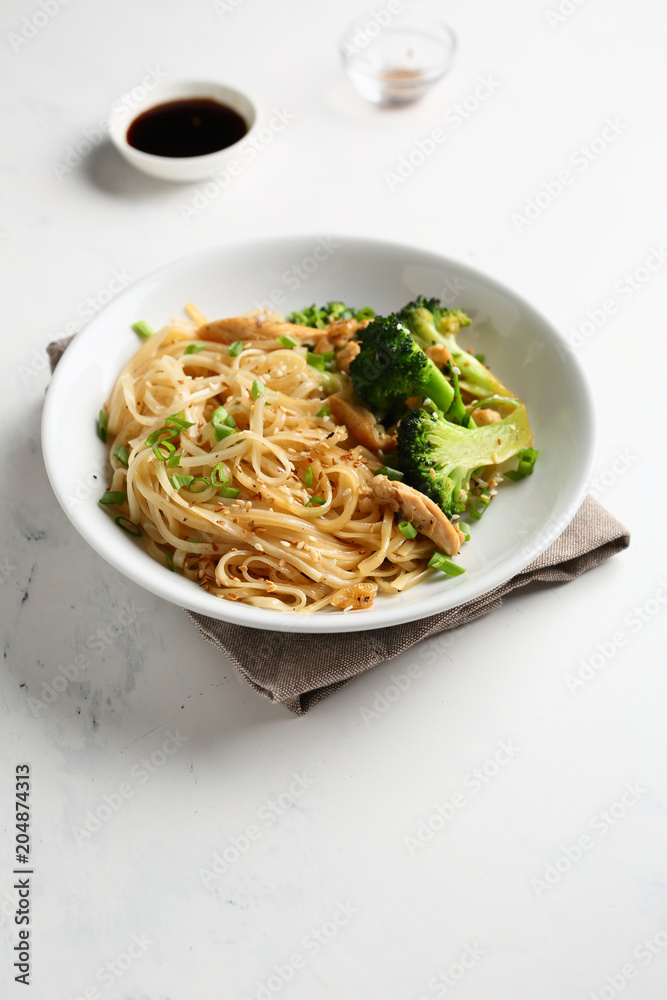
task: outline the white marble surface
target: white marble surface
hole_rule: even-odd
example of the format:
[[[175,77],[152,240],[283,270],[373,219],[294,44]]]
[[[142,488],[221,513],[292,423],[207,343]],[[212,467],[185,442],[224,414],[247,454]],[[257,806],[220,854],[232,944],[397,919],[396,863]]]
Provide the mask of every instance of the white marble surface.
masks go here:
[[[453,72],[425,101],[406,110],[378,111],[356,96],[339,68],[334,41],[362,7],[352,0],[308,5],[305,0],[209,2],[6,0],[0,14],[3,135],[1,237],[4,354],[1,603],[4,655],[1,681],[1,996],[50,1000],[242,1000],[246,998],[408,1000],[452,995],[461,1000],[663,999],[667,980],[667,856],[664,505],[665,228],[664,11],[658,0],[564,0],[557,24],[549,3],[441,3],[461,42]],[[631,549],[573,584],[527,592],[463,632],[431,642],[366,674],[298,720],[255,694],[177,610],[141,591],[100,560],[72,530],[46,483],[39,443],[39,416],[48,379],[43,350],[48,341],[98,310],[114,289],[179,256],[243,236],[316,230],[402,239],[456,256],[508,282],[571,333],[591,374],[603,424],[596,494],[633,532]],[[190,214],[197,187],[174,187],[134,174],[105,141],[68,172],[56,166],[146,74],[215,76],[251,90],[265,114],[282,108],[295,118],[209,205]],[[14,982],[14,769],[26,761],[32,772],[31,986]],[[447,141],[402,183],[390,184],[385,175],[440,125]],[[515,217],[566,169],[570,180],[529,225]],[[404,690],[394,702],[380,700],[400,674]],[[482,77],[493,80],[485,100],[471,98]],[[470,113],[465,121],[452,109],[466,100]]]

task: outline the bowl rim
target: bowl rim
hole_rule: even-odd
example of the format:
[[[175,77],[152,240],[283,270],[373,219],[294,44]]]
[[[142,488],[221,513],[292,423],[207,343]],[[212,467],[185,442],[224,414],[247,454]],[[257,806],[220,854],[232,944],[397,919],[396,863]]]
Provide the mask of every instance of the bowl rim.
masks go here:
[[[282,237],[252,238],[227,242],[179,257],[144,275],[118,295],[77,334],[73,344],[56,368],[44,404],[41,427],[42,450],[48,478],[58,501],[75,528],[97,553],[124,575],[152,593],[193,612],[233,624],[265,630],[317,634],[363,631],[420,620],[468,603],[504,584],[540,556],[568,525],[583,502],[593,475],[598,449],[599,427],[591,385],[582,363],[558,328],[528,300],[501,281],[462,261],[413,244],[349,234],[326,234],[311,231]],[[121,544],[112,551],[103,544],[65,501],[65,487],[59,484],[59,470],[53,462],[49,439],[57,432],[53,415],[61,395],[66,393],[68,369],[94,338],[97,325],[108,310],[119,306],[141,287],[163,286],[169,272],[221,253],[234,253],[254,249],[281,252],[312,246],[322,239],[335,240],[343,247],[385,252],[390,251],[430,258],[429,263],[471,278],[513,301],[542,324],[556,344],[562,346],[583,390],[582,400],[585,416],[579,471],[568,492],[568,503],[550,524],[549,530],[541,530],[533,543],[524,545],[514,556],[467,587],[464,596],[452,601],[443,600],[442,592],[424,598],[417,605],[395,603],[383,610],[355,611],[342,615],[330,612],[298,614],[259,608],[214,598],[194,586],[181,595],[174,595],[169,573],[147,581],[159,564],[141,549],[144,558],[126,563],[122,556],[130,551]],[[202,597],[218,603],[210,605]],[[192,582],[178,576],[185,584]]]

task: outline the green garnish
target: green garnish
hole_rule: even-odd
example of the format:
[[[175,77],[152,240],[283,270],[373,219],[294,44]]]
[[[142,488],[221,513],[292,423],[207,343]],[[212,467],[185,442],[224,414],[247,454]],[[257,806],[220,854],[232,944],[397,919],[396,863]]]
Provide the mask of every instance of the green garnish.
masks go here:
[[[126,501],[127,497],[126,493],[118,491],[105,491],[101,498],[99,499],[99,503],[106,505],[114,505],[121,506]]]
[[[418,533],[412,524],[408,521],[401,521],[398,525],[399,529],[406,539],[413,539]]]
[[[147,322],[140,320],[131,325],[132,330],[142,339],[147,339],[154,335],[154,330]]]
[[[169,476],[170,481],[175,490],[179,490],[191,483],[194,477],[192,475],[182,474],[174,474]]]
[[[503,473],[503,476],[515,482],[533,474],[535,464],[539,451],[532,448],[525,448],[518,451],[519,464],[517,470],[510,470]]]
[[[191,480],[187,487],[189,492],[194,493],[200,493],[205,491],[211,487],[211,484],[208,478],[200,476],[196,477],[191,477]],[[200,488],[194,490],[194,483],[203,483],[204,485]]]
[[[331,415],[331,409],[329,404],[327,403],[317,412],[316,416],[322,418],[327,417]]]
[[[308,351],[306,358],[308,364],[312,367],[320,371],[331,371],[333,367],[333,360],[335,353],[334,351],[328,352],[316,353]]]
[[[491,496],[487,491],[483,491],[480,495],[474,499],[469,511],[469,515],[472,519],[477,520],[481,519],[487,508],[491,500]]]
[[[233,498],[238,496],[240,492],[240,489],[226,486],[218,493],[223,497],[228,498]]]
[[[231,357],[237,357],[243,351],[244,347],[244,341],[238,340],[229,345],[228,352]]]
[[[278,342],[286,349],[292,349],[298,346],[298,341],[287,335],[276,338]]]
[[[310,464],[307,468],[304,478],[304,482],[305,486],[309,488],[312,486],[313,480],[314,475],[312,466]]]
[[[191,344],[186,347],[184,351],[184,355],[189,355],[198,353],[206,349],[207,345],[203,343],[198,343],[194,344]]]
[[[223,487],[230,481],[230,477],[225,474],[229,471],[223,462],[220,462],[215,465],[211,471],[210,478],[211,484],[216,488]]]
[[[126,448],[121,445],[116,445],[113,452],[114,457],[116,457],[120,463],[126,467],[128,467],[129,461],[129,454]]]
[[[463,532],[465,541],[469,541],[470,537],[470,526],[466,522],[458,521],[456,526]]]
[[[318,496],[315,496],[310,498],[306,505],[307,506],[322,505],[326,503],[326,500]]]
[[[437,569],[449,576],[457,576],[462,574],[466,571],[464,567],[456,563],[442,552],[435,552],[428,563],[428,567]]]
[[[166,462],[175,454],[175,448],[171,441],[165,439],[158,441],[153,445],[152,449],[155,456],[159,461]]]
[[[215,410],[211,416],[211,425],[214,431],[216,439],[218,441],[234,433],[236,428],[236,422],[222,405]]]
[[[382,475],[387,477],[390,480],[402,480],[404,477],[404,473],[397,469],[385,465],[379,469],[374,474],[374,476],[378,476]]]
[[[153,447],[159,440],[170,440],[177,436],[173,428],[163,427],[158,430],[151,433],[145,442],[146,446]]]
[[[167,553],[165,559],[167,568],[172,572],[174,572],[174,562],[173,557],[171,553]]]
[[[141,536],[142,532],[140,526],[136,524],[127,518],[120,516],[115,518],[115,523],[125,531],[128,533],[137,537]]]
[[[166,428],[181,429],[186,429],[189,427],[194,426],[194,423],[185,419],[183,410],[166,418],[165,422]]]
[[[170,456],[167,462],[167,466],[171,468],[179,466],[182,456],[175,453]]]
[[[266,387],[263,382],[259,379],[255,379],[252,385],[251,393],[252,393],[253,400],[257,400],[259,396],[264,394],[266,391]]]
[[[107,415],[104,409],[100,409],[98,417],[97,430],[99,438],[102,442],[106,443],[107,439],[108,423]]]

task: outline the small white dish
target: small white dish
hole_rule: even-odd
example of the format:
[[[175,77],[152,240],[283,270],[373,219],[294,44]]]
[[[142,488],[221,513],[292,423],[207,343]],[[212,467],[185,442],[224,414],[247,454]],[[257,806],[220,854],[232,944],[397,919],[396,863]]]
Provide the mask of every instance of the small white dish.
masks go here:
[[[430,251],[377,240],[316,234],[228,244],[175,262],[143,278],[120,294],[79,333],[62,358],[47,393],[42,420],[42,445],[47,472],[55,494],[76,529],[103,558],[139,585],[171,602],[211,617],[250,627],[297,632],[346,632],[385,627],[426,617],[465,603],[501,585],[538,557],[566,527],[583,500],[594,469],[597,437],[595,410],[584,370],[562,335],[545,318],[514,291],[466,265]],[[445,304],[467,310],[473,322],[460,336],[462,347],[485,354],[494,372],[526,402],[536,447],[541,452],[533,475],[520,482],[504,482],[485,517],[472,525],[471,541],[463,547],[460,561],[467,571],[454,579],[435,572],[425,581],[400,595],[378,595],[372,610],[344,613],[332,611],[298,614],[257,608],[217,598],[155,560],[135,540],[120,530],[97,501],[107,486],[107,448],[96,435],[96,418],[122,369],[140,345],[130,325],[141,318],[157,328],[170,321],[191,300],[210,319],[238,314],[259,304],[269,303],[286,313],[312,303],[341,300],[358,309],[369,304],[380,314],[398,309],[419,294],[439,297]],[[308,274],[308,281],[295,293],[290,277],[297,266]]]
[[[231,86],[213,81],[193,80],[164,81],[148,93],[144,100],[134,105],[130,114],[125,106],[116,104],[111,112],[109,134],[114,145],[127,162],[140,171],[163,180],[179,182],[189,182],[204,179],[223,169],[238,156],[239,146],[247,140],[256,127],[257,117],[256,106],[247,94]],[[128,131],[133,122],[147,110],[172,101],[186,100],[190,98],[211,99],[232,109],[245,121],[247,128],[245,135],[233,144],[208,154],[196,156],[172,156],[154,155],[137,149],[128,142]]]

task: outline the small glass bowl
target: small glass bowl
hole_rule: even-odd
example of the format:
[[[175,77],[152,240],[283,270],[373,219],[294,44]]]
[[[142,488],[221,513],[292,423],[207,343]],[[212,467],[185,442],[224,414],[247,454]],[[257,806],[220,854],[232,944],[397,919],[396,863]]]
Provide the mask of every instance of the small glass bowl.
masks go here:
[[[449,26],[438,18],[431,8],[417,5],[392,13],[392,8],[399,6],[395,0],[391,0],[384,8],[359,17],[348,27],[340,41],[340,49],[345,69],[356,88],[364,97],[376,104],[395,105],[413,102],[421,97],[451,69],[456,46],[456,38]]]

